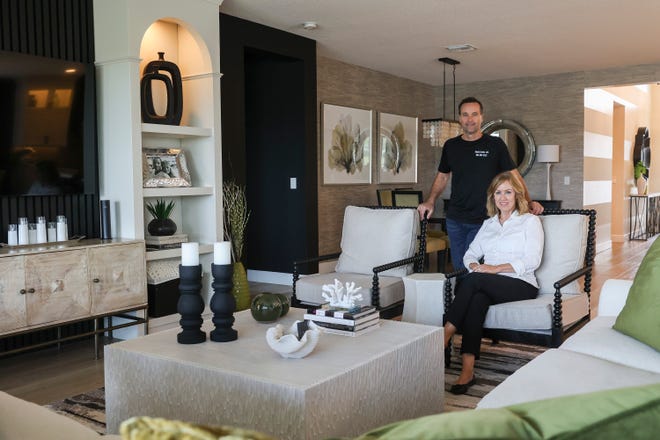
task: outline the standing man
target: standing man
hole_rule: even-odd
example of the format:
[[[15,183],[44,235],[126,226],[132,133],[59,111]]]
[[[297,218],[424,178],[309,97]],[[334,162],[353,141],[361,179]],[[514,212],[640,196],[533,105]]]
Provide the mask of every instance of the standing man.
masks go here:
[[[429,197],[417,207],[421,217],[432,215],[436,200],[444,190],[451,176],[452,188],[449,207],[446,213],[446,226],[450,242],[452,262],[455,271],[463,268],[463,256],[486,217],[486,195],[489,184],[496,175],[509,170],[521,183],[524,189],[524,194],[529,203],[531,213],[537,215],[543,212],[543,207],[537,202],[531,201],[527,187],[512,160],[506,145],[500,138],[483,134],[481,128],[483,121],[483,105],[475,97],[468,97],[459,102],[459,122],[463,130],[463,135],[446,140],[438,169],[438,173],[433,183]]]

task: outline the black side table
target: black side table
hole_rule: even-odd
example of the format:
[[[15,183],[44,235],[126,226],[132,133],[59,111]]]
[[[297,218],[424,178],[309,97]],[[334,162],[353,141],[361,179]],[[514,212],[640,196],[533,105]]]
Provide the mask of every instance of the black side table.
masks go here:
[[[630,217],[629,221],[630,225],[629,240],[646,240],[651,237],[660,232],[660,193],[644,195],[630,195]]]

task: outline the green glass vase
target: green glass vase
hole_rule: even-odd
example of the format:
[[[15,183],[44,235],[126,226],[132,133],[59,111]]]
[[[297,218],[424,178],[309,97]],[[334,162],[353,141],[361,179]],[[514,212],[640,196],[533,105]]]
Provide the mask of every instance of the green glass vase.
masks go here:
[[[287,295],[286,295],[282,293],[278,293],[276,294],[275,294],[280,300],[282,306],[281,315],[279,316],[285,316],[288,312],[290,308],[290,301]]]
[[[269,323],[268,322],[275,322],[282,314],[282,305],[280,297],[276,294],[265,292],[255,296],[251,303],[251,314],[256,321]]]
[[[236,301],[236,311],[247,310],[251,304],[248,280],[246,271],[242,262],[234,262],[234,269],[232,279],[233,286],[232,293]]]

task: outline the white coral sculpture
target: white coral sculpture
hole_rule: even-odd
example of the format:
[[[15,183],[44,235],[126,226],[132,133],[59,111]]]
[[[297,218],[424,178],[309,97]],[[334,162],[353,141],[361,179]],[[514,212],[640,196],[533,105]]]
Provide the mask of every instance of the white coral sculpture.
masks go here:
[[[328,301],[331,307],[340,307],[349,309],[355,306],[357,301],[362,300],[362,295],[357,293],[363,288],[360,286],[356,287],[354,282],[349,282],[345,283],[345,287],[338,279],[335,279],[333,284],[322,285],[322,295],[325,300]]]

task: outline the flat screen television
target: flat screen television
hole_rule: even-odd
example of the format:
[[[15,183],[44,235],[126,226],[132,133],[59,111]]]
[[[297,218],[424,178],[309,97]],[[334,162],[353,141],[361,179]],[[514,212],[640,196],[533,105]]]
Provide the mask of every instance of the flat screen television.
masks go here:
[[[12,52],[0,51],[0,196],[52,195],[65,194],[92,194],[98,192],[94,69],[94,65]]]

